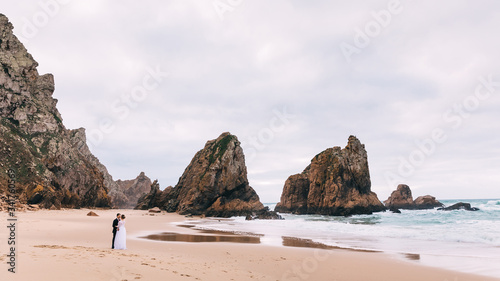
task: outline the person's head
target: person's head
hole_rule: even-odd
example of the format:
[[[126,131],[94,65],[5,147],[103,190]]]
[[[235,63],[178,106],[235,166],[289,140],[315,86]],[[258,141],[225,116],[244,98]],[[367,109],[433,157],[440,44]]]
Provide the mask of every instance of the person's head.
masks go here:
[[[121,214],[119,213],[117,213],[116,217],[117,215],[117,218],[120,218]]]
[[[125,214],[121,215],[121,219],[123,220],[127,217],[124,215]]]

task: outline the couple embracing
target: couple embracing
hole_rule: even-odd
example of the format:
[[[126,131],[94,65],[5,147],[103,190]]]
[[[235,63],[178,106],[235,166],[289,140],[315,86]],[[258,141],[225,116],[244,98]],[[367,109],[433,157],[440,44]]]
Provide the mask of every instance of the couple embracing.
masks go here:
[[[126,249],[126,240],[125,215],[123,214],[118,213],[116,218],[114,220],[112,225],[113,229],[112,234],[113,232],[112,249]]]

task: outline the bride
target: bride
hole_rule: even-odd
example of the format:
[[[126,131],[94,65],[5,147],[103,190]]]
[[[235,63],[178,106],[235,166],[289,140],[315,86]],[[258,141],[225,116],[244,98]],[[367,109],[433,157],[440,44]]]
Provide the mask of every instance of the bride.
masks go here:
[[[125,218],[126,218],[124,214],[123,216],[122,214],[121,219],[118,224],[118,228],[115,239],[115,249],[126,249],[126,237]]]

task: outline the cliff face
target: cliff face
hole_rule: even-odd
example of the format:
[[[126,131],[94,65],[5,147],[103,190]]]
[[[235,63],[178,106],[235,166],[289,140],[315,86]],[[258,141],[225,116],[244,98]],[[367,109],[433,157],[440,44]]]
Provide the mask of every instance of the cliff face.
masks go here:
[[[151,179],[146,176],[144,172],[141,172],[137,178],[133,180],[117,180],[113,186],[110,189],[109,195],[115,208],[134,208],[138,202],[139,198],[149,192],[152,184]]]
[[[208,141],[203,149],[196,153],[175,187],[169,187],[162,191],[153,186],[150,193],[139,200],[138,208],[142,209],[154,207],[159,207],[168,211],[175,211],[181,214],[188,214],[224,217],[253,214],[266,211],[254,189],[248,183],[244,154],[237,137],[228,133],[224,133],[216,139]]]
[[[110,207],[111,203],[103,174],[91,159],[84,154],[90,151],[83,140],[85,135],[83,130],[67,130],[62,123],[62,118],[56,107],[57,101],[51,97],[55,88],[52,74],[39,75],[37,71],[37,63],[13,34],[13,27],[6,17],[0,14],[0,62],[2,66],[0,72],[0,166],[2,170],[0,176],[0,194],[6,192],[7,169],[12,169],[16,172],[17,194],[21,203],[39,204],[49,209],[53,204],[55,208],[66,207]]]
[[[114,181],[112,176],[109,173],[107,169],[99,160],[99,159],[92,154],[86,144],[86,136],[84,127],[71,131],[71,138],[75,148],[77,148],[79,153],[102,173],[104,186],[108,189],[108,195],[110,198],[112,207],[117,208],[134,208],[136,205],[139,198],[150,190],[151,180],[142,172],[135,180],[120,180]]]
[[[311,160],[311,164],[300,174],[290,176],[285,183],[280,202],[277,205],[275,210],[279,212],[303,214],[343,215],[364,214],[385,210],[384,206],[378,199],[375,193],[371,192],[371,184],[366,151],[364,146],[355,136],[350,136],[347,145],[344,149],[337,147],[330,148],[317,155]]]

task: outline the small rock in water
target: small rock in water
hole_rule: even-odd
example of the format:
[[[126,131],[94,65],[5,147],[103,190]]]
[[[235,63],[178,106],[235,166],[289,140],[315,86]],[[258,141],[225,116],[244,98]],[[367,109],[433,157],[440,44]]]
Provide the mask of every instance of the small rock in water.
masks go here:
[[[245,219],[246,220],[284,220],[284,218],[276,212],[274,211],[269,211],[268,207],[266,207],[266,209],[262,211],[256,213],[248,214]]]
[[[394,213],[401,214],[401,211],[397,208],[391,207],[390,210],[393,214]]]
[[[429,195],[424,195],[426,196],[422,196],[416,197],[418,198],[414,200],[415,208],[416,209],[433,209],[437,207],[442,207],[445,205],[440,202],[433,196]]]
[[[455,210],[460,210],[475,211],[479,211],[479,209],[475,207],[471,207],[470,203],[466,203],[460,202],[448,207],[438,208],[438,210],[448,211]]]

